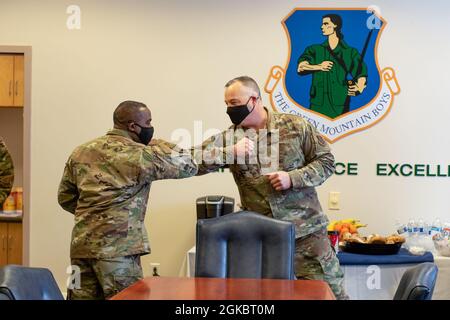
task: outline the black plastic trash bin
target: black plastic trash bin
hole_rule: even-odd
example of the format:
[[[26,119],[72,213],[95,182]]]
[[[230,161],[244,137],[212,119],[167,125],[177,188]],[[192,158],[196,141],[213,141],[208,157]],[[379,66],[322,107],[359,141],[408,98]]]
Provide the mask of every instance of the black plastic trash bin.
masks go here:
[[[212,196],[207,196],[201,197],[196,200],[197,215],[197,219],[213,218],[225,215],[234,212],[234,198],[223,196],[214,195]]]

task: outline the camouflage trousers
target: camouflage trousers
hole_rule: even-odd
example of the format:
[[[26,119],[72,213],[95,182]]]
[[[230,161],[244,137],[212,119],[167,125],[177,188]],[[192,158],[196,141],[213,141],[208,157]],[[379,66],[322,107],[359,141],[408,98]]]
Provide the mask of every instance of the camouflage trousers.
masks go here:
[[[109,298],[143,278],[143,274],[140,259],[140,255],[133,255],[131,256],[119,257],[108,259],[92,259],[88,258],[84,259],[71,259],[71,264],[80,268],[80,277],[79,288],[68,289],[68,294],[67,298],[71,300],[87,299],[96,300],[101,300]]]
[[[328,237],[326,228],[301,238],[296,239],[295,252],[295,271],[297,279],[314,280],[323,280],[327,282],[338,300],[348,300],[349,298],[345,292],[343,285],[344,274],[340,266],[339,261],[332,247]]]

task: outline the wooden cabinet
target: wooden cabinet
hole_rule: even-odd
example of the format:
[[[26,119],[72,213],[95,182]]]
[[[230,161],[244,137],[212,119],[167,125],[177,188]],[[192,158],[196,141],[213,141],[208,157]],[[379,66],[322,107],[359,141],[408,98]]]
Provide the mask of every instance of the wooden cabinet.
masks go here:
[[[8,228],[7,230],[8,224],[6,223],[1,223],[0,221],[0,238],[1,244],[0,242],[1,247],[0,256],[0,266],[8,264],[7,249],[7,244],[8,232]]]
[[[10,264],[22,264],[22,222],[0,222],[0,238],[1,242],[0,253],[0,266]]]
[[[24,101],[24,55],[0,54],[0,107],[23,107]]]
[[[22,55],[17,55],[15,56],[14,57],[14,99],[13,106],[18,107],[23,107],[24,103],[24,56]]]
[[[13,90],[14,74],[14,56],[10,55],[0,55],[0,106],[12,106],[14,102]]]

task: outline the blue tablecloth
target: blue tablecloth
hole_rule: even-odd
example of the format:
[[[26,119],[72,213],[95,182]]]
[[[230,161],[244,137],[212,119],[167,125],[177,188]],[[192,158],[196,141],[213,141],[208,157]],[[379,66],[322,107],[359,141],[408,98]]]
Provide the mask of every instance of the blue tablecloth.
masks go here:
[[[343,252],[339,252],[337,256],[339,260],[341,265],[370,265],[393,264],[404,264],[415,263],[430,262],[434,262],[433,256],[431,252],[426,252],[422,256],[413,255],[406,249],[401,248],[397,254],[391,255],[370,255],[358,254]]]

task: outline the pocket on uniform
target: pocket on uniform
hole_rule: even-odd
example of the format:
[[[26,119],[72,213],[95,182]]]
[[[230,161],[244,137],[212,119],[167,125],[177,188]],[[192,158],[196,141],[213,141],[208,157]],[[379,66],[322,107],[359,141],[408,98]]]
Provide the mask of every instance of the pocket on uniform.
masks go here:
[[[319,261],[317,253],[313,246],[315,239],[314,235],[310,234],[301,238],[296,239],[295,260],[295,274],[298,279],[307,280],[323,280],[323,269],[321,264]]]
[[[291,137],[283,137],[284,141],[280,142],[279,147],[279,164],[280,170],[287,171],[291,171],[298,168],[303,165],[304,161],[303,154],[298,143],[298,139],[295,137]]]

